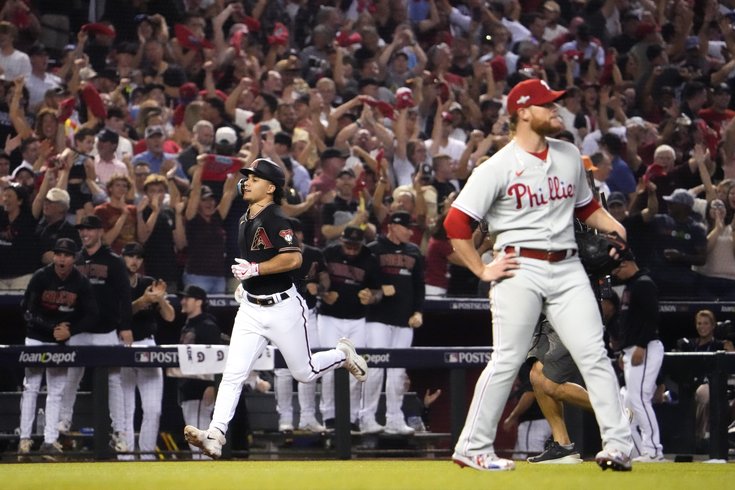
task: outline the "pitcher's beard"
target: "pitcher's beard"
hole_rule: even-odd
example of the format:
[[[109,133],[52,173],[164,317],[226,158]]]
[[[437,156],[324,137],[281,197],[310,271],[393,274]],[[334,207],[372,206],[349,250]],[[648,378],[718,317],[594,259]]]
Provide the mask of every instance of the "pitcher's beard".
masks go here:
[[[541,136],[552,136],[559,133],[564,129],[563,125],[559,124],[554,124],[549,120],[545,120],[533,119],[530,124],[531,129],[535,132]]]

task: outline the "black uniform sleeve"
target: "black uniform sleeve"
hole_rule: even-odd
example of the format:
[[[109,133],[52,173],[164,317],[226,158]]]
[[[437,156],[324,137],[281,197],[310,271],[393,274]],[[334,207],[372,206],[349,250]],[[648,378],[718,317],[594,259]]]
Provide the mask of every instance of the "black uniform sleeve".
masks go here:
[[[298,238],[296,237],[291,225],[280,213],[276,213],[265,225],[267,230],[267,235],[271,238],[273,246],[279,253],[290,252],[301,252],[299,245]]]
[[[658,295],[657,289],[654,283],[650,280],[639,280],[634,283],[631,292],[631,298],[637,303],[630,307],[639,313],[640,317],[635,320],[639,327],[638,333],[635,337],[631,339],[633,344],[642,348],[646,348],[649,342],[657,338],[659,314]]]
[[[47,335],[52,333],[57,323],[55,320],[48,318],[40,307],[40,297],[44,287],[45,269],[40,269],[34,273],[26,289],[21,305],[24,312],[24,318],[27,324],[27,328]]]

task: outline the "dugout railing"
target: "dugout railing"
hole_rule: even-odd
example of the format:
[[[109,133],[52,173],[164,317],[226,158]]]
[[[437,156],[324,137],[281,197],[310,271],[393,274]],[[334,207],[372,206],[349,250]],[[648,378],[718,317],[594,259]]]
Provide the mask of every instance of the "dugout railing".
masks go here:
[[[19,365],[23,367],[93,367],[93,458],[100,460],[112,458],[109,442],[110,424],[107,401],[108,389],[107,369],[111,367],[179,367],[177,346],[134,347],[56,346],[0,346],[0,365]],[[455,442],[463,425],[468,402],[467,391],[467,370],[481,368],[488,363],[491,347],[414,347],[406,349],[359,349],[371,368],[442,369],[449,371],[450,413],[451,442]],[[735,373],[735,353],[718,352],[714,353],[665,353],[663,373],[682,379],[694,376],[707,377],[710,385],[710,433],[709,456],[715,459],[728,459],[727,427],[729,409],[727,395],[727,377]],[[350,427],[349,375],[345,369],[335,371],[335,424],[334,445],[336,459],[348,459],[352,458],[352,441]],[[274,367],[285,367],[283,359],[276,353]]]

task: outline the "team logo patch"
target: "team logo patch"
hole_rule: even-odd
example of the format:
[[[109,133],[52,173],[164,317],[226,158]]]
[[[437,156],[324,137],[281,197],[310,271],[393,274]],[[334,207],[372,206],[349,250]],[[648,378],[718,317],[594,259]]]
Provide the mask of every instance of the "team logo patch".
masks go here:
[[[282,230],[279,232],[279,236],[281,236],[290,246],[293,242],[293,239],[294,235],[292,230],[290,229],[286,229],[288,230]]]
[[[529,101],[530,97],[531,96],[526,95],[520,96],[517,101],[517,103],[519,106],[525,104]]]
[[[259,250],[263,250],[273,248],[273,246],[270,240],[267,235],[266,231],[261,226],[256,230],[251,247],[251,251]]]

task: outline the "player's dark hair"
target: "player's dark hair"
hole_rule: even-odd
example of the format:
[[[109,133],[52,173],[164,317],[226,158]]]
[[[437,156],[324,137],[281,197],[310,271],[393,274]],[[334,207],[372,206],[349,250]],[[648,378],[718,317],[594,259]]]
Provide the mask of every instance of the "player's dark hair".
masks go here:
[[[280,187],[274,184],[275,188],[275,190],[273,194],[273,199],[276,204],[281,204],[285,196],[284,190],[283,187]]]
[[[518,114],[519,113],[515,112],[509,116],[509,131],[511,135],[512,136],[515,132],[517,128],[518,120]]]

